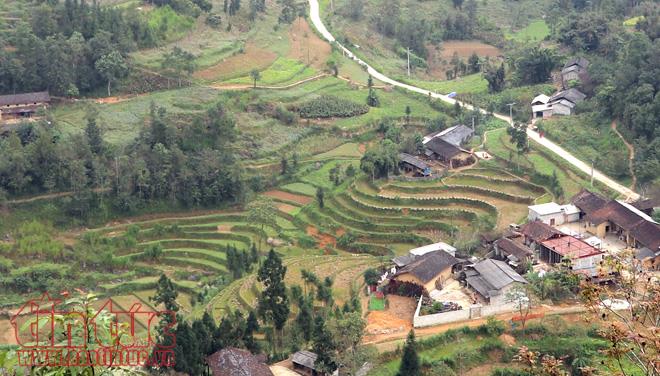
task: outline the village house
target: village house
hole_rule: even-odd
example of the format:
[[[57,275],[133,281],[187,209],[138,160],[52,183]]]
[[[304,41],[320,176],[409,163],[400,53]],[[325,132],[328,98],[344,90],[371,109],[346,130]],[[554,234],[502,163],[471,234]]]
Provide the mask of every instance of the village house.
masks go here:
[[[431,159],[440,161],[451,169],[456,168],[474,163],[474,157],[469,152],[454,145],[438,137],[434,137],[424,144],[426,150],[424,154]]]
[[[539,247],[539,244],[549,239],[557,238],[563,236],[564,234],[551,226],[540,221],[534,221],[526,224],[521,227],[520,232],[523,236],[523,243],[527,246],[536,251]]]
[[[533,119],[546,119],[556,115],[571,115],[575,106],[586,98],[585,94],[574,88],[573,88],[557,92],[550,97],[542,94],[535,97],[531,102],[533,115]]]
[[[597,210],[606,205],[609,200],[593,192],[583,189],[575,195],[571,200],[571,203],[580,209],[580,220],[582,220],[586,215],[590,214],[594,211]]]
[[[401,268],[394,274],[393,279],[398,282],[406,282],[418,285],[422,287],[428,292],[436,289],[441,290],[446,281],[451,278],[454,266],[460,261],[450,254],[444,251],[433,251],[417,257],[410,263]]]
[[[452,126],[446,129],[424,137],[423,143],[427,143],[429,141],[434,138],[439,138],[443,140],[448,143],[457,147],[461,147],[468,143],[472,138],[474,134],[474,129],[461,124],[461,125]]]
[[[291,356],[291,360],[293,365],[294,370],[298,373],[302,375],[309,376],[322,376],[326,375],[326,373],[317,369],[315,364],[318,356],[317,354],[306,350],[302,350],[295,353]],[[334,375],[338,375],[338,370],[331,374]]]
[[[660,246],[660,226],[650,217],[629,204],[616,200],[612,200],[599,209],[593,211],[584,217],[586,231],[587,231],[600,238],[604,238],[607,234],[614,234],[620,240],[625,242],[628,246],[636,248],[646,247],[652,250],[657,250]]]
[[[419,158],[406,153],[399,153],[399,164],[402,170],[408,172],[412,172],[414,176],[422,176],[426,177],[431,175],[431,169],[428,164]]]
[[[267,359],[265,355],[254,355],[246,350],[229,347],[216,352],[207,358],[207,364],[211,375],[216,376],[273,376],[272,372],[266,363]]]
[[[4,95],[0,96],[0,121],[32,117],[39,109],[46,108],[50,102],[50,97],[47,91],[42,92],[38,92],[8,95]]]
[[[588,71],[589,61],[585,58],[581,57],[577,57],[569,60],[564,66],[561,72],[562,85],[564,89],[569,89],[571,85],[571,82],[577,82],[581,84],[586,84],[590,81]]]
[[[655,210],[660,208],[660,198],[648,198],[646,199],[641,199],[631,204],[640,211],[650,216],[652,215]]]
[[[392,259],[397,268],[400,268],[413,262],[416,258],[424,255],[428,253],[438,251],[442,251],[446,252],[455,257],[457,249],[447,243],[441,242],[435,243],[419,247],[409,250],[408,254],[404,255],[398,256]]]
[[[494,242],[493,249],[495,257],[508,263],[508,264],[519,272],[524,272],[527,265],[532,263],[534,259],[534,253],[530,248],[519,242],[506,238],[502,238]]]
[[[480,295],[485,300],[491,305],[503,305],[507,303],[507,294],[514,286],[519,285],[527,284],[526,280],[506,263],[502,261],[490,259],[486,259],[477,263],[465,270],[466,284]]]
[[[660,250],[653,251],[646,247],[644,247],[635,252],[635,259],[638,261],[640,269],[645,270],[656,271],[660,271]]]
[[[549,225],[554,226],[578,221],[580,218],[580,209],[571,204],[565,205],[560,205],[554,202],[550,202],[550,203],[528,206],[528,221],[540,221]]]
[[[565,235],[542,241],[539,245],[539,259],[544,262],[550,264],[559,264],[566,260],[570,261],[571,270],[592,277],[596,276],[598,272],[597,269],[603,259],[604,252],[583,241],[572,236]]]

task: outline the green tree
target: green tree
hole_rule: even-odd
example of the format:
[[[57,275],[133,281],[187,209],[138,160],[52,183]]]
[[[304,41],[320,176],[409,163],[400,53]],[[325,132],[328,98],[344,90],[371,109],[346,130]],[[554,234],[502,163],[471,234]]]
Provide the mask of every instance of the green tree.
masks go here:
[[[271,249],[266,259],[260,268],[258,272],[257,280],[263,284],[264,288],[258,301],[258,310],[259,314],[264,320],[272,323],[276,332],[280,332],[287,320],[290,311],[290,307],[286,287],[284,282],[284,278],[287,268],[282,263],[281,259],[273,249]]]
[[[421,376],[421,371],[420,360],[417,351],[417,346],[416,344],[414,330],[411,330],[408,335],[403,349],[403,354],[401,364],[398,371],[397,376]]]
[[[505,84],[505,70],[504,65],[502,62],[497,70],[493,66],[489,66],[483,74],[484,78],[488,81],[489,92],[493,93],[503,91]]]
[[[196,65],[195,62],[195,56],[191,53],[182,49],[175,45],[172,50],[164,55],[160,66],[165,70],[166,74],[174,76],[178,81],[178,86],[181,87],[182,83],[182,79],[190,77],[195,70]]]
[[[261,248],[261,243],[265,234],[264,227],[267,226],[271,226],[275,225],[277,210],[272,200],[265,196],[261,196],[249,203],[246,207],[248,222],[258,224],[262,227],[259,236],[259,248]]]
[[[243,336],[243,342],[247,349],[253,353],[258,353],[260,348],[259,343],[255,340],[254,335],[255,332],[259,331],[259,326],[256,315],[254,311],[250,310],[247,319],[245,332]]]
[[[328,326],[335,348],[334,363],[353,375],[368,359],[368,353],[361,343],[364,333],[366,327],[366,323],[359,312],[346,313],[329,322]]]
[[[91,150],[93,154],[101,154],[103,150],[103,140],[101,134],[100,128],[98,126],[94,117],[89,117],[86,125],[85,134]]]
[[[411,109],[409,105],[406,105],[405,111],[405,115],[406,123],[408,126],[410,123]]]
[[[320,315],[315,318],[314,329],[313,344],[312,348],[313,352],[317,354],[317,358],[315,363],[315,367],[323,372],[332,373],[337,369],[337,365],[334,360],[336,348],[332,335],[327,328],[324,317]]]
[[[558,58],[554,50],[536,46],[523,49],[514,55],[513,60],[513,66],[517,83],[521,85],[534,84],[547,82],[550,77],[551,72],[556,66],[558,62]]]
[[[111,94],[111,83],[116,80],[125,76],[128,72],[128,67],[123,57],[120,52],[114,50],[111,52],[102,56],[96,61],[95,66],[96,70],[101,74],[107,82],[107,91],[109,97]]]
[[[253,69],[252,71],[251,69],[250,75],[253,80],[253,88],[257,89],[256,88],[257,82],[261,77],[260,73],[257,69]]]
[[[469,58],[468,61],[468,69],[469,73],[478,73],[481,69],[481,64],[480,60],[478,56],[475,51]]]
[[[316,196],[318,204],[321,209],[324,208],[324,191],[322,187],[318,187],[316,191]]]
[[[371,107],[379,107],[380,105],[380,101],[373,87],[373,79],[371,75],[370,75],[368,79],[368,90],[367,104]]]

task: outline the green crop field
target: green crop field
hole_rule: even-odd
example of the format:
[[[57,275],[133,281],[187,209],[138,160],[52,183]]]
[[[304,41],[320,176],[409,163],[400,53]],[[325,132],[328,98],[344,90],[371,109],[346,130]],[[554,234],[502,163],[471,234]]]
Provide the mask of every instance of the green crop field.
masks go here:
[[[544,39],[550,34],[550,30],[547,24],[544,20],[532,20],[528,25],[521,29],[509,34],[507,34],[507,38],[522,42],[528,41],[533,42],[538,42]]]

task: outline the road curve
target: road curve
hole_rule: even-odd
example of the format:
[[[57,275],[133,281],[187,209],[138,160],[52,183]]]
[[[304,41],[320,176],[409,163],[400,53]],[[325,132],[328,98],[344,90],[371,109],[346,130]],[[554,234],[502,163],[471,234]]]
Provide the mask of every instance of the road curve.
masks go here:
[[[367,72],[374,78],[382,82],[430,97],[439,99],[450,104],[458,103],[470,110],[475,109],[472,105],[458,101],[445,95],[394,80],[379,72],[367,63],[353,54],[350,50],[337,41],[329,31],[321,20],[319,3],[318,0],[309,0],[310,18],[314,26],[321,35],[331,43],[335,43],[335,46],[342,50],[345,55],[355,61],[360,65],[366,68]],[[556,144],[546,138],[542,138],[539,134],[531,129],[527,129],[527,133],[528,137],[545,147],[588,175],[591,175],[592,171],[591,166],[589,166]],[[635,200],[640,197],[637,193],[613,180],[597,170],[593,170],[594,179],[601,182],[622,195],[628,200]],[[512,121],[510,117],[502,114],[494,113],[493,116],[504,121],[511,123]],[[479,109],[480,112],[486,113],[485,109]]]

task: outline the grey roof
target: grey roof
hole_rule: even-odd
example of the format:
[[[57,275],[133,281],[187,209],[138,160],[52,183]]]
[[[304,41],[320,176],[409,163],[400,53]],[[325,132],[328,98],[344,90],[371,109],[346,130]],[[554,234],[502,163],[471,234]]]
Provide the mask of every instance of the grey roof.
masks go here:
[[[446,159],[450,159],[463,152],[457,147],[445,141],[439,137],[437,137],[432,139],[425,144],[426,149]],[[426,153],[427,157],[430,153]]]
[[[306,350],[302,350],[297,352],[292,355],[292,363],[297,364],[313,370],[315,369],[315,363],[317,358],[317,354]]]
[[[660,250],[655,252],[646,247],[643,247],[636,252],[635,258],[639,260],[643,260],[649,258],[654,258],[660,256]]]
[[[34,103],[49,102],[50,98],[47,90],[42,92],[24,93],[20,94],[8,95],[4,95],[0,96],[0,106],[11,105],[30,104]]]
[[[495,243],[498,248],[499,249],[508,255],[514,255],[518,260],[522,260],[527,257],[531,256],[533,254],[532,250],[523,244],[513,241],[507,238],[503,238],[496,241]]]
[[[575,195],[571,200],[572,204],[576,206],[583,212],[586,214],[590,214],[590,213],[603,207],[608,203],[607,199],[597,194],[583,188],[580,192]]]
[[[554,94],[550,99],[550,103],[554,102],[558,102],[564,99],[574,104],[579,102],[585,99],[586,95],[575,88],[571,88],[566,90],[560,91]]]
[[[461,144],[471,137],[474,133],[473,129],[461,124],[449,128],[439,133],[438,137],[447,142],[455,146],[460,147]]]
[[[265,362],[265,356],[256,356],[245,350],[234,348],[225,348],[211,355],[206,359],[213,376],[274,376],[269,367]]]
[[[564,65],[564,69],[570,68],[571,67],[576,66],[580,68],[585,69],[589,66],[590,63],[586,58],[582,57],[576,57],[566,61],[568,62]]]
[[[407,254],[408,255],[404,255],[398,256],[392,259],[396,266],[401,267],[402,267],[409,264],[414,261],[415,257]]]
[[[400,153],[399,156],[400,161],[411,165],[415,167],[423,170],[429,167],[424,161],[416,157],[406,153]]]
[[[395,276],[403,274],[411,274],[419,279],[422,283],[426,283],[430,281],[443,271],[458,263],[458,261],[455,257],[444,251],[434,251],[418,257],[411,263],[406,265],[397,272]]]
[[[478,263],[473,266],[475,273],[470,273],[467,278],[467,283],[485,297],[492,297],[500,294],[502,289],[511,284],[516,282],[521,283],[528,283],[525,279],[516,272],[506,263],[502,261],[490,259],[486,259]]]

